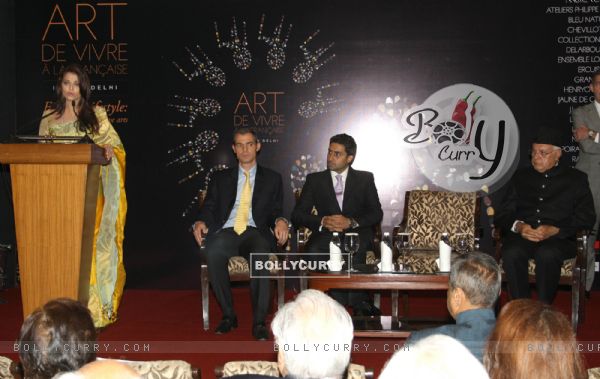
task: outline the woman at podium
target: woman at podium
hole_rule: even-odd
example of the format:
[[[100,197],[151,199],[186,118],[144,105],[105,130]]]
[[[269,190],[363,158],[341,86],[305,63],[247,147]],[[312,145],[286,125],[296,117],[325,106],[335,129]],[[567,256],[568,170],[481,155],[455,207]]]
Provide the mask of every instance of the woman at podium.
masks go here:
[[[54,109],[45,110],[39,129],[39,134],[43,136],[56,136],[89,137],[96,144],[104,148],[106,158],[110,160],[109,164],[101,167],[100,173],[101,177],[97,204],[92,263],[91,267],[89,300],[88,305],[96,327],[104,327],[116,321],[118,309],[125,281],[125,272],[123,264],[123,247],[124,229],[127,204],[124,185],[125,165],[125,150],[117,133],[111,124],[104,108],[99,106],[93,106],[90,101],[90,81],[86,72],[78,64],[71,64],[61,69],[56,86],[57,98]]]

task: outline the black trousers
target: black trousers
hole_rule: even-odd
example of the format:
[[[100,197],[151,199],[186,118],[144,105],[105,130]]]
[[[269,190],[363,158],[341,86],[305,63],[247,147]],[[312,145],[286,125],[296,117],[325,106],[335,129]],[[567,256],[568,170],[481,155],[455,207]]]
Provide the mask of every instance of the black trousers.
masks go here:
[[[535,278],[539,300],[550,305],[555,296],[560,278],[560,270],[564,260],[576,256],[576,244],[573,240],[553,238],[536,243],[524,239],[518,234],[512,233],[503,240],[502,254],[503,268],[507,276],[511,297],[514,299],[531,297],[528,276],[528,260],[532,258],[536,261]]]
[[[329,244],[331,240],[331,236],[319,233],[313,233],[310,238],[306,246],[305,253],[303,259],[307,261],[313,261],[326,262],[329,258]],[[343,305],[349,305],[354,308],[359,306],[364,301],[369,301],[369,297],[367,291],[355,290],[335,290],[328,291],[331,297]],[[353,264],[362,264],[366,263],[366,250],[370,245],[370,241],[364,241],[361,237],[359,251],[354,254],[353,259]],[[346,267],[348,266],[348,255],[343,255]],[[343,245],[343,233],[340,238]],[[343,251],[344,254],[347,252]]]
[[[224,317],[235,317],[228,267],[229,258],[236,256],[241,256],[247,259],[250,265],[251,273],[250,285],[254,324],[264,323],[267,315],[270,301],[270,286],[269,271],[264,268],[257,270],[258,262],[266,262],[271,249],[271,245],[256,228],[248,227],[240,236],[230,228],[223,229],[214,235],[208,237],[206,243],[207,260],[210,283],[220,306]]]

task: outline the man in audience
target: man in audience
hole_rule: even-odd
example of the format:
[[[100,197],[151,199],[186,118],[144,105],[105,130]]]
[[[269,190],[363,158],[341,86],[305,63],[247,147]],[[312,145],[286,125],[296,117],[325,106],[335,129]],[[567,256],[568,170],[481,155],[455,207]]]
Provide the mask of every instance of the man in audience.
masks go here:
[[[397,351],[386,364],[378,379],[414,378],[421,379],[436,379],[440,378],[453,379],[488,379],[488,374],[480,362],[475,359],[463,345],[449,336],[441,335],[432,335],[402,350]]]
[[[92,345],[96,340],[96,333],[91,315],[88,309],[77,301],[65,298],[48,301],[41,309],[35,310],[23,323],[18,340],[15,347],[19,349],[19,357],[22,364],[26,378],[51,378],[58,373],[76,370],[97,358]]]
[[[353,335],[353,326],[351,317],[345,309],[337,302],[322,292],[315,290],[305,290],[298,295],[295,300],[287,303],[277,313],[271,325],[278,351],[278,364],[281,375],[299,379],[318,378],[344,378],[350,360],[351,346]],[[296,347],[311,346],[307,349]],[[334,349],[334,344],[341,348]]]
[[[593,228],[596,218],[593,199],[586,174],[571,167],[566,163],[561,164],[561,137],[554,128],[548,127],[539,131],[532,145],[531,154],[531,166],[518,170],[513,177],[495,219],[495,225],[503,230],[502,252],[503,266],[508,281],[510,294],[513,299],[530,298],[530,289],[528,273],[528,259],[534,259],[536,264],[535,272],[538,297],[544,303],[551,304],[557,291],[563,261],[576,255],[575,235],[578,230]]]
[[[355,140],[347,134],[339,134],[331,137],[327,155],[327,170],[308,175],[299,199],[292,213],[292,221],[294,225],[308,227],[312,232],[306,248],[305,260],[314,260],[325,261],[329,259],[329,244],[332,238],[332,232],[355,232],[359,234],[360,246],[353,259],[353,263],[365,263],[367,249],[373,246],[373,228],[382,221],[383,214],[372,172],[354,170],[351,166],[355,158],[357,147]],[[381,315],[380,311],[372,305],[365,291],[344,291],[330,291],[331,296],[342,304],[352,306],[355,315],[372,316]],[[319,215],[312,214],[313,206]]]
[[[483,352],[487,339],[495,325],[494,305],[500,293],[501,281],[501,275],[499,266],[491,256],[483,253],[473,253],[464,257],[460,257],[453,262],[451,269],[447,294],[447,304],[449,312],[456,321],[456,324],[446,325],[436,328],[413,332],[406,342],[412,349],[412,344],[426,337],[436,334],[448,335],[460,341],[478,360],[482,362]]]
[[[592,74],[589,88],[594,96],[594,101],[590,103],[575,109],[572,114],[573,124],[573,134],[575,139],[579,145],[579,156],[576,167],[587,174],[590,187],[594,200],[596,219],[592,233],[590,236],[587,248],[587,267],[586,290],[591,291],[595,273],[595,256],[594,243],[597,237],[600,220],[600,169],[599,171],[600,160],[600,69]]]
[[[267,340],[268,332],[265,323],[270,301],[268,271],[257,269],[257,261],[268,261],[268,254],[276,248],[276,242],[282,245],[288,240],[288,222],[282,215],[282,180],[280,174],[257,164],[257,155],[262,147],[253,129],[239,128],[234,131],[232,148],[239,162],[235,167],[215,173],[209,185],[206,197],[193,230],[197,242],[201,245],[206,235],[206,250],[210,283],[223,313],[223,317],[216,329],[217,334],[227,333],[238,326],[237,317],[234,310],[228,270],[229,259],[234,256],[242,256],[247,257],[251,267],[251,280],[250,284],[253,309],[253,336],[259,340]]]

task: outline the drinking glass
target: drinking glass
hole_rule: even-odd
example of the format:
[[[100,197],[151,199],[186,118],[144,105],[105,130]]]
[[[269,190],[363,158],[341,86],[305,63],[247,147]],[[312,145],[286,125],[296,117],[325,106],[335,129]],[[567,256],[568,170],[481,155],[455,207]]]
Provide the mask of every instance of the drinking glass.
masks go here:
[[[411,248],[410,243],[410,233],[405,233],[397,233],[395,237],[395,244],[396,248],[399,252],[401,257],[401,262],[399,266],[399,272],[411,272],[406,262],[406,251]]]
[[[360,242],[358,233],[346,233],[344,237],[344,245],[345,249],[348,253],[349,257],[348,272],[359,272],[353,268],[353,257],[356,252],[358,252],[360,246]]]
[[[457,233],[455,242],[456,244],[455,248],[458,253],[462,255],[469,253],[470,249],[469,242],[469,235],[466,233]]]

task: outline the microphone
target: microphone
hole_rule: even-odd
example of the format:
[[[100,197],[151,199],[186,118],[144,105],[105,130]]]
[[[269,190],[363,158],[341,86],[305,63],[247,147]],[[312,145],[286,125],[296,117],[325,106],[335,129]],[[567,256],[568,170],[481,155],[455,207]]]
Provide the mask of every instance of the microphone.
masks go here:
[[[15,135],[11,136],[11,140],[19,137],[20,136],[32,134],[38,135],[38,126],[36,126],[36,129],[30,128],[33,125],[39,125],[40,122],[46,118],[56,113],[57,111],[58,110],[53,110],[53,111],[47,114],[40,117],[37,117],[20,126],[15,129]],[[17,130],[21,129],[25,129],[23,128],[28,128],[30,129],[26,129],[25,133],[19,134],[17,134]]]

